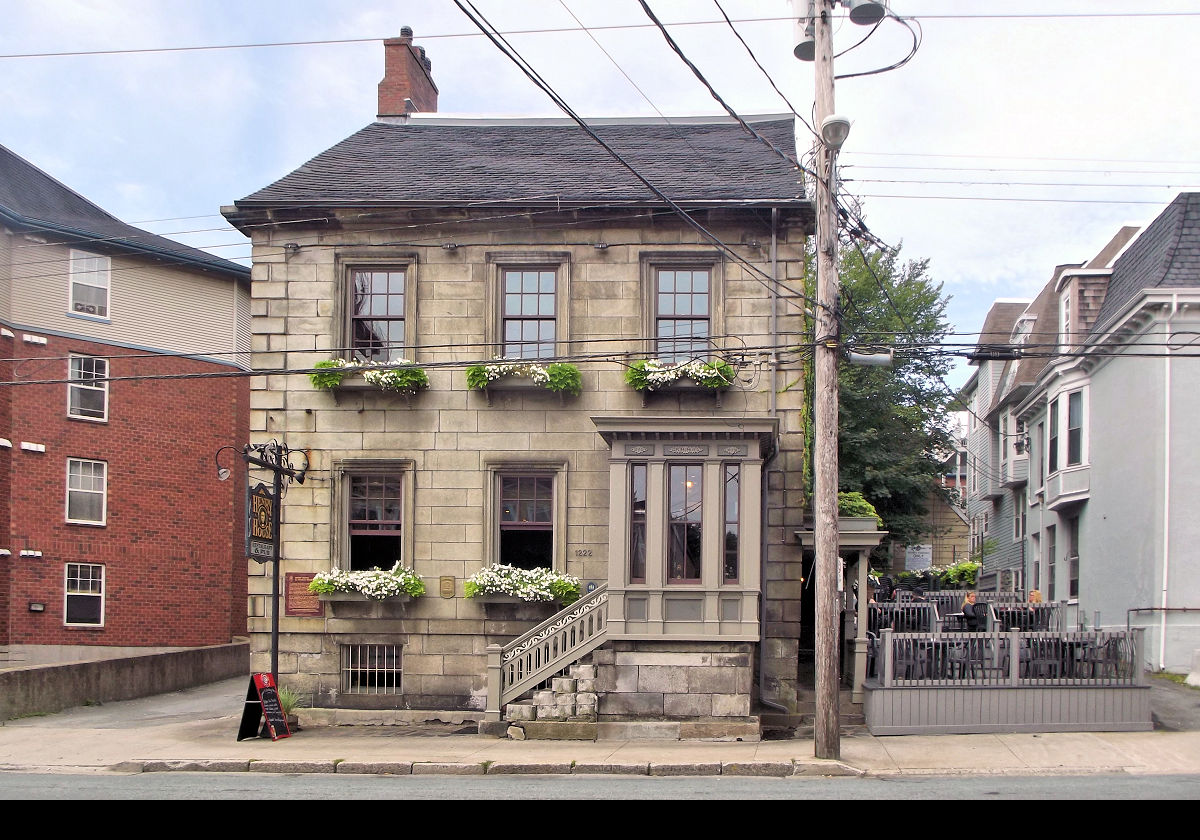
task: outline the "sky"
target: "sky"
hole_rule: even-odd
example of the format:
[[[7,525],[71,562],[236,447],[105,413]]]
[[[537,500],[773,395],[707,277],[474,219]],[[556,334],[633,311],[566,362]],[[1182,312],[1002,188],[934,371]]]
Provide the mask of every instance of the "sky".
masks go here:
[[[1125,224],[1146,224],[1179,192],[1200,187],[1200,129],[1192,57],[1200,38],[1200,10],[1194,0],[1004,0],[892,0],[889,7],[922,35],[913,58],[897,69],[837,80],[835,109],[853,122],[840,162],[844,193],[859,199],[869,230],[908,259],[928,259],[930,276],[943,286],[953,330],[969,342],[996,298],[1033,298],[1058,264],[1088,260]],[[383,64],[382,41],[409,25],[431,61],[442,114],[563,116],[448,0],[0,0],[0,143],[123,220],[248,265],[250,243],[222,220],[219,208],[262,188],[373,120]],[[707,115],[724,112],[667,45],[636,0],[475,0],[475,5],[583,117]],[[647,0],[686,53],[730,106],[743,115],[790,111],[767,77],[806,118],[813,111],[813,66],[796,60],[788,0]],[[867,73],[901,62],[914,46],[908,27],[889,19],[858,47],[868,30],[841,18],[834,31],[837,74]],[[961,386],[971,369],[960,363],[948,381]],[[722,7],[751,49],[744,48],[721,16]]]

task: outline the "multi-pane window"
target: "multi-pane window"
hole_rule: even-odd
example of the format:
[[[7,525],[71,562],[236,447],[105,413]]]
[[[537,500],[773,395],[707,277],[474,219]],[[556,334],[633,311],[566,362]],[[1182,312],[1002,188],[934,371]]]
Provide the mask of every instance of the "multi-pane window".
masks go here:
[[[1068,565],[1068,598],[1077,598],[1079,594],[1079,517],[1075,516],[1067,519],[1069,544]]]
[[[525,569],[553,567],[553,533],[554,475],[499,474],[499,562]]]
[[[1037,439],[1040,453],[1046,452],[1046,444],[1045,423],[1039,423],[1037,427]],[[1037,487],[1043,487],[1045,483],[1045,462],[1040,456],[1037,460]]]
[[[101,358],[86,356],[71,356],[69,362],[68,413],[70,417],[102,421],[107,419],[108,375],[108,360]]]
[[[396,695],[401,693],[402,663],[402,646],[393,644],[353,644],[341,646],[342,691],[349,694],[381,694]]]
[[[111,269],[109,257],[71,249],[69,262],[70,282],[70,312],[107,318],[109,314],[109,302]]]
[[[707,359],[710,353],[710,269],[676,269],[660,268],[655,271],[656,283],[656,357],[665,363],[682,363],[694,359]]]
[[[723,519],[723,555],[722,578],[725,583],[737,582],[739,578],[740,497],[740,470],[737,464],[723,464],[724,494]]]
[[[64,623],[68,625],[99,626],[104,624],[104,566],[97,564],[67,563],[65,569],[65,590]]]
[[[669,582],[700,582],[702,566],[702,465],[671,464],[669,468],[668,487],[668,576]]]
[[[100,461],[77,459],[67,459],[67,491],[66,518],[68,522],[105,525],[106,509],[106,483],[107,463]]]
[[[1069,394],[1067,400],[1067,466],[1074,466],[1082,463],[1083,422],[1083,395],[1080,390]]]
[[[647,465],[643,463],[630,464],[630,534],[629,557],[629,577],[631,583],[644,583],[646,578],[647,528]]]
[[[1058,468],[1059,420],[1059,398],[1050,403],[1049,418],[1049,439],[1047,453],[1047,460],[1049,473],[1057,472]]]
[[[1057,547],[1056,544],[1056,526],[1050,526],[1046,528],[1046,539],[1047,579],[1046,583],[1047,589],[1047,599],[1051,601],[1055,600],[1056,558]]]
[[[502,270],[503,296],[503,354],[505,358],[518,359],[549,358],[555,356],[556,326],[556,271],[552,268],[515,268]]]
[[[349,568],[353,570],[389,569],[402,559],[403,480],[400,475],[373,474],[353,475],[349,477]]]
[[[372,362],[387,362],[404,355],[405,339],[405,317],[406,271],[402,268],[389,269],[359,269],[351,272],[351,342],[354,359]]]
[[[1027,514],[1027,493],[1025,489],[1019,489],[1014,494],[1014,539],[1019,540],[1023,539],[1026,532]]]

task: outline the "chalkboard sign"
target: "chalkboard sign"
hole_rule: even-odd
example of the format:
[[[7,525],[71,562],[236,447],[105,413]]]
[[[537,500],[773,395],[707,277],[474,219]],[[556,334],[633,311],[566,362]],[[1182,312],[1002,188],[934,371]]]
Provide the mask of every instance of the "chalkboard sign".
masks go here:
[[[273,741],[290,736],[290,730],[280,704],[276,685],[273,676],[268,673],[252,674],[248,688],[242,720],[237,739],[239,741],[267,734]],[[259,726],[265,716],[266,723],[260,734]]]

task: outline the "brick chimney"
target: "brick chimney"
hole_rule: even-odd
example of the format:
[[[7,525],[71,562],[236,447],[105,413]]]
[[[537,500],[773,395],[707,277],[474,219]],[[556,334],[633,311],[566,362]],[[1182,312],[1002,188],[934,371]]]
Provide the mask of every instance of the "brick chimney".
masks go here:
[[[412,46],[413,30],[405,25],[399,37],[384,40],[385,74],[378,87],[378,117],[400,116],[413,112],[437,112],[438,90],[431,77],[431,62],[425,55],[425,48]]]

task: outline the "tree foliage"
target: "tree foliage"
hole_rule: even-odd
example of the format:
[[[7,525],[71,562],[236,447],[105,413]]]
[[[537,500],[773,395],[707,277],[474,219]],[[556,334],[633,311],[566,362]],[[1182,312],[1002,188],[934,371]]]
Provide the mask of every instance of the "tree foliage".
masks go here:
[[[900,262],[899,256],[874,249],[861,252],[852,245],[842,248],[840,265],[842,344],[849,349],[867,352],[871,349],[896,348],[892,367],[855,366],[843,360],[839,366],[839,490],[861,492],[876,508],[892,538],[907,545],[927,531],[928,499],[939,487],[942,456],[952,449],[945,422],[952,395],[943,382],[951,363],[939,346],[951,328],[946,318],[947,297],[928,274],[928,260]]]

